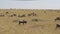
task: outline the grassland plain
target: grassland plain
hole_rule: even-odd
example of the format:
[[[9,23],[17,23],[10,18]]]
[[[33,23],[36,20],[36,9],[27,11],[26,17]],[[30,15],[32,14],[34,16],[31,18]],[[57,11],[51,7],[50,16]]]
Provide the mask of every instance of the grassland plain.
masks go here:
[[[16,9],[18,10],[14,9],[0,9],[0,14],[2,14],[6,15],[1,17],[0,15],[0,34],[60,34],[60,29],[56,29],[56,24],[58,23],[53,20],[57,17],[60,16],[60,10],[47,10],[49,9],[45,10],[35,10],[27,9],[29,10],[25,9]],[[18,22],[13,22],[13,20],[19,20],[22,19],[27,20],[27,24],[24,25],[22,24],[19,25]],[[24,14],[27,16],[25,17],[20,18],[16,16],[10,17],[9,16],[13,14],[21,15]],[[30,21],[34,18],[35,18],[43,20],[43,21],[36,22]],[[28,16],[28,14],[33,13],[33,12],[37,14],[37,16]],[[6,12],[9,12],[7,15]]]

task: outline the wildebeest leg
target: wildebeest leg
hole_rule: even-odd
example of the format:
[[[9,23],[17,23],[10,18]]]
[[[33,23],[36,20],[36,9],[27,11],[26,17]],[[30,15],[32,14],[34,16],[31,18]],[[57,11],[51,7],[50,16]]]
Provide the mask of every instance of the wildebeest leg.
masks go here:
[[[57,21],[57,19],[54,20]]]
[[[60,26],[57,24],[56,27],[56,29]]]
[[[56,28],[57,30],[57,25]]]
[[[24,23],[23,24],[24,26]]]
[[[56,30],[58,28],[60,28],[60,25],[58,23],[56,26]]]
[[[57,28],[57,23],[55,28],[56,30]]]
[[[24,23],[23,24],[23,25],[27,23],[26,22]]]
[[[19,24],[21,24],[20,21]]]

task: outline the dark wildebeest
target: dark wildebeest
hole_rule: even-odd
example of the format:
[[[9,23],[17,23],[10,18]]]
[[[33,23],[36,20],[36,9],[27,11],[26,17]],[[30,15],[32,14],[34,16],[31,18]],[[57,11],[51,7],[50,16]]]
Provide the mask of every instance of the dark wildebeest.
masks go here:
[[[21,24],[22,22],[23,25],[27,23],[27,21],[23,20],[19,20],[19,24]]]
[[[9,12],[6,12],[6,14],[9,14]]]
[[[60,25],[58,23],[56,26],[56,30],[58,28],[60,28]]]
[[[13,22],[18,22],[20,25],[22,22],[23,25],[27,23],[27,21],[23,20],[13,20]]]
[[[55,21],[60,20],[60,17],[57,17],[55,20]]]

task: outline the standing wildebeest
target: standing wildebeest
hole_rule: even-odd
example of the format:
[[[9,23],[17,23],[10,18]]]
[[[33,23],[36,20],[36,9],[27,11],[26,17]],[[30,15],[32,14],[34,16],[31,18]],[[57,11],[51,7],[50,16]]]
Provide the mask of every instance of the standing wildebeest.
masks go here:
[[[21,24],[22,22],[23,25],[27,23],[27,21],[23,20],[19,20],[19,24]]]
[[[60,20],[60,17],[57,17],[55,20],[55,21]]]
[[[27,23],[27,21],[23,20],[13,20],[13,22],[19,22],[20,25],[22,22],[23,25]]]
[[[58,23],[56,26],[56,30],[58,28],[60,28],[60,25]]]

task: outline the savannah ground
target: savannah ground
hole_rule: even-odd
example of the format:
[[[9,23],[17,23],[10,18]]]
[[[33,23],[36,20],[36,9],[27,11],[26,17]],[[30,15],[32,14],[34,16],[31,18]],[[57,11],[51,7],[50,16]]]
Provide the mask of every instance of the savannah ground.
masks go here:
[[[60,16],[60,10],[29,10],[25,9],[27,10],[19,9],[21,10],[9,9],[0,9],[0,14],[4,14],[5,16],[4,17],[0,17],[0,34],[60,34],[60,29],[56,29],[56,26],[57,22],[53,20],[57,17]],[[18,22],[13,22],[13,20],[19,20],[22,19],[27,20],[27,24],[24,25],[22,24],[19,25]],[[44,21],[37,21],[39,22],[30,21],[34,18],[35,18],[43,20]],[[27,15],[33,12],[37,14],[37,16],[29,16]],[[20,15],[25,14],[26,16],[27,17],[23,17],[21,18],[17,17],[20,13]],[[17,16],[11,17],[8,16],[12,14],[17,14]],[[9,14],[6,14],[6,12],[9,12]]]

